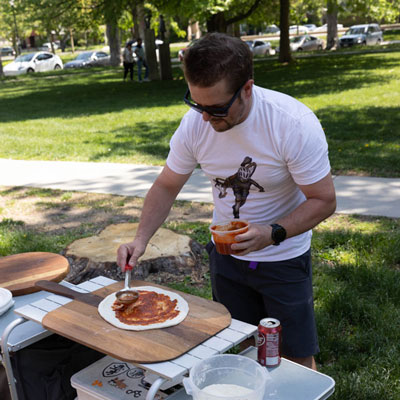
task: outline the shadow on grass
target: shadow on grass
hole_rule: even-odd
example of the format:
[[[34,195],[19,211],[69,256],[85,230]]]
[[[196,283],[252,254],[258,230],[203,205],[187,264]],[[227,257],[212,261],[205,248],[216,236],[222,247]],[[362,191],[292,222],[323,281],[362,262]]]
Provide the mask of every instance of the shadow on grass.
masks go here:
[[[84,115],[93,115],[120,111],[124,109],[177,105],[181,104],[186,87],[180,68],[173,70],[175,80],[152,82],[140,85],[136,82],[122,82],[122,71],[88,75],[69,74],[43,78],[34,76],[30,79],[17,80],[3,84],[5,91],[0,100],[0,118],[3,122],[20,121],[33,119],[62,117],[66,118]],[[330,56],[300,59],[294,65],[284,66],[275,61],[256,62],[255,67],[256,84],[286,93],[298,98],[357,88],[367,85],[386,82],[391,79],[390,73],[378,75],[373,73],[376,68],[388,70],[398,65],[399,59],[389,54],[355,55]]]
[[[373,84],[382,84],[393,79],[390,74],[386,74],[385,76],[374,74],[374,70],[379,69],[389,70],[398,66],[399,58],[394,56],[378,54],[366,55],[351,55],[347,54],[312,58],[299,59],[292,65],[282,65],[275,61],[271,61],[263,63],[256,63],[254,68],[256,81],[257,85],[265,87],[285,93],[297,98],[319,95],[354,89]]]
[[[394,105],[391,107],[378,107],[350,108],[344,109],[340,107],[331,106],[318,110],[317,115],[325,131],[328,140],[331,164],[334,171],[339,174],[341,170],[352,171],[373,176],[400,177],[399,153],[400,149],[400,115],[398,106]]]
[[[152,107],[164,107],[183,104],[183,100],[186,84],[179,78],[172,81],[155,81],[142,84],[135,82],[123,82],[122,77],[115,73],[85,76],[62,75],[54,79],[46,79],[39,77],[33,77],[22,82],[13,82],[3,86],[5,90],[0,98],[0,120],[4,122],[23,121],[44,118],[72,118],[81,116],[117,112],[126,109],[134,109]]]
[[[162,159],[166,159],[169,151],[169,142],[172,135],[178,126],[180,120],[171,121],[163,120],[156,123],[138,123],[125,127],[116,129],[103,135],[98,139],[92,139],[90,143],[108,147],[106,151],[99,152],[94,154],[90,157],[90,161],[97,161],[101,160],[105,161],[109,158],[115,158],[115,156],[128,157],[134,158],[135,154],[155,156]],[[114,132],[114,136],[109,134]]]

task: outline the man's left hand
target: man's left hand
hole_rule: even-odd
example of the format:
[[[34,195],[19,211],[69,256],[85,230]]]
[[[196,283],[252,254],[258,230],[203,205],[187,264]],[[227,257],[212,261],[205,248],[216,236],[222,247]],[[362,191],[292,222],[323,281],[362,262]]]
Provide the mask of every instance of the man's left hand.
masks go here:
[[[236,235],[235,240],[240,243],[235,243],[231,245],[232,250],[239,251],[239,253],[235,253],[235,255],[242,256],[254,251],[260,250],[264,248],[273,244],[271,237],[271,233],[272,229],[270,225],[249,224],[248,231],[242,234]]]

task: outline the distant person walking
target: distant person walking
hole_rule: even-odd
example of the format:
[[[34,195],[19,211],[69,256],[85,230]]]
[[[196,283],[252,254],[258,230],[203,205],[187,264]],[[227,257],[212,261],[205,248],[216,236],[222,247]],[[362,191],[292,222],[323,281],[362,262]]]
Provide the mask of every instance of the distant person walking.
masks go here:
[[[144,81],[149,81],[148,76],[148,66],[146,61],[145,54],[142,44],[142,40],[143,39],[139,38],[137,40],[137,44],[135,49],[135,53],[137,57],[138,74],[138,78],[139,82],[142,82],[142,66],[146,67],[145,68],[145,72]]]
[[[130,80],[133,81],[134,60],[132,48],[132,44],[131,43],[127,43],[122,54],[123,60],[124,71],[124,75],[123,80],[125,81],[129,71],[130,74]]]

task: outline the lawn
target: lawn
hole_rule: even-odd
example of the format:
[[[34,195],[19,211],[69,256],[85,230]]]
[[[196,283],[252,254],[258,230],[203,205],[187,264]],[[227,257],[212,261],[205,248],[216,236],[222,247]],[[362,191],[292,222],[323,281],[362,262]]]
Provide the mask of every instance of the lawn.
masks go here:
[[[19,159],[62,160],[140,163],[162,165],[165,161],[170,137],[186,110],[182,100],[186,86],[179,68],[174,68],[174,81],[142,84],[121,81],[121,70],[103,69],[55,73],[9,79],[0,82],[0,157]],[[372,400],[379,399],[398,400],[400,391],[400,348],[398,341],[400,322],[400,219],[334,215],[315,229],[312,243],[315,304],[321,351],[317,357],[319,370],[333,377],[336,382],[336,391],[331,399]],[[400,147],[400,49],[377,50],[373,49],[364,54],[336,54],[328,56],[300,58],[292,65],[281,65],[272,59],[255,62],[255,77],[257,84],[292,95],[313,109],[320,119],[329,143],[333,173],[394,177],[400,177],[399,151]],[[22,194],[17,190],[1,190],[2,207],[0,211],[0,255],[29,251],[45,251],[60,252],[75,239],[98,232],[96,224],[77,224],[70,228],[51,232],[45,230],[49,223],[34,225],[20,220],[22,213],[17,204],[25,197],[41,194],[36,206],[37,212],[51,209],[52,218],[59,218],[60,227],[68,226],[68,211],[79,206],[79,213],[101,209],[105,219],[117,214],[121,208],[130,206],[127,198],[109,196],[96,203],[86,200],[75,200],[76,194],[57,191],[29,191]],[[208,223],[191,220],[183,202],[176,202],[174,208],[181,215],[188,215],[186,222],[168,221],[166,227],[189,235],[204,245],[209,239]],[[176,288],[210,298],[210,287],[207,275],[201,285],[188,279],[175,284]],[[113,221],[104,219],[102,225]],[[135,204],[136,211],[142,204]],[[16,206],[14,214],[9,210]]]
[[[398,341],[400,322],[400,219],[378,218],[342,215],[335,215],[315,228],[312,243],[315,308],[321,350],[316,359],[320,371],[334,377],[337,389],[331,400],[373,400],[377,399],[397,400],[400,389],[400,348]],[[5,218],[0,222],[0,256],[29,251],[48,251],[59,253],[74,240],[84,236],[98,234],[99,228],[131,218],[136,220],[144,199],[117,196],[88,194],[47,189],[25,188],[2,189],[0,191],[0,211]],[[180,233],[189,235],[204,246],[209,240],[208,223],[192,219],[203,205],[178,201],[174,204],[173,212],[180,216],[180,222],[170,218],[165,226]],[[191,280],[190,276],[170,286],[175,288],[208,298],[212,295],[207,274],[202,283]]]
[[[173,81],[152,82],[140,85],[136,82],[122,82],[122,71],[118,69],[101,69],[45,74],[6,79],[0,83],[0,136],[1,142],[0,157],[19,159],[64,160],[138,163],[162,165],[168,152],[169,140],[187,109],[182,100],[186,88],[180,67],[175,67]],[[292,95],[313,109],[320,119],[327,136],[330,147],[330,157],[334,173],[394,177],[400,176],[400,165],[397,161],[400,147],[400,115],[398,108],[400,101],[400,50],[388,50],[363,54],[337,54],[329,56],[300,58],[294,65],[283,66],[275,60],[264,60],[255,62],[255,77],[257,84]]]

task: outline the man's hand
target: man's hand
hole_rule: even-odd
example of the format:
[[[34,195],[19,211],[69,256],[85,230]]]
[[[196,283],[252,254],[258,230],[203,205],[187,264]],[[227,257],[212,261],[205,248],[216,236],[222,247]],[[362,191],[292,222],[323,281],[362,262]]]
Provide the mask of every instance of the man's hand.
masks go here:
[[[117,265],[121,268],[122,272],[125,272],[125,268],[126,264],[128,264],[133,267],[135,267],[137,263],[139,258],[144,254],[146,248],[146,244],[143,244],[140,240],[136,239],[133,241],[122,245],[118,248],[117,255]]]
[[[273,244],[271,237],[271,233],[272,229],[270,225],[249,224],[248,231],[242,234],[236,236],[235,240],[240,243],[235,243],[231,245],[232,250],[239,251],[241,252],[234,255],[242,256],[254,251],[260,250],[264,248]]]

